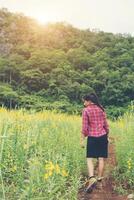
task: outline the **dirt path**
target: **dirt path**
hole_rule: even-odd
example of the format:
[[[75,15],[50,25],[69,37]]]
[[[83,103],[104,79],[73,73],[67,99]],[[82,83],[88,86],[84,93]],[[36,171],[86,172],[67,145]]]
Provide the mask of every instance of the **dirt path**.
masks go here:
[[[95,188],[91,194],[88,194],[84,192],[84,187],[80,189],[79,188],[78,196],[78,200],[127,200],[127,197],[125,196],[120,196],[115,193],[113,189],[114,187],[114,180],[113,182],[111,175],[110,177],[110,173],[112,170],[116,165],[116,160],[115,153],[114,142],[113,138],[110,139],[109,150],[109,157],[106,162],[105,170],[104,175],[105,179],[103,179],[102,184],[97,184],[96,188]]]

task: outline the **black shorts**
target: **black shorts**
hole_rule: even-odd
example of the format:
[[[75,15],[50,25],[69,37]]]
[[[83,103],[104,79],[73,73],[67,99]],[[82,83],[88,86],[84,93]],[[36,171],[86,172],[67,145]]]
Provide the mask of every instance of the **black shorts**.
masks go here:
[[[100,158],[98,157],[107,158],[108,156],[108,143],[107,134],[104,135],[99,137],[95,137],[89,136],[87,139],[87,148],[86,157],[89,158]]]

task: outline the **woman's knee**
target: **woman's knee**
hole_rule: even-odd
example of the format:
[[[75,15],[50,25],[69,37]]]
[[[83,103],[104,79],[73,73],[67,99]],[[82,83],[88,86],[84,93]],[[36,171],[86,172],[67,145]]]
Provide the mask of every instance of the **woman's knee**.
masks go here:
[[[104,158],[101,157],[97,159],[102,162],[103,160],[104,162]]]

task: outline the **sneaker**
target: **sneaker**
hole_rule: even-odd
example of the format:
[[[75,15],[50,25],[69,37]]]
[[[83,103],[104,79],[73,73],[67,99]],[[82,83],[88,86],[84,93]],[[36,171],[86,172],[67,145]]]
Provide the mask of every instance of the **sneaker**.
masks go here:
[[[100,182],[105,178],[103,177],[98,177],[97,180],[99,182]]]
[[[104,177],[98,177],[97,180],[98,184],[97,182],[97,189],[102,190],[103,188],[103,184],[102,179],[103,181]]]
[[[86,186],[85,192],[89,193],[92,192],[92,191],[96,185],[97,183],[97,179],[93,176],[91,177],[90,177],[86,183],[87,187]]]

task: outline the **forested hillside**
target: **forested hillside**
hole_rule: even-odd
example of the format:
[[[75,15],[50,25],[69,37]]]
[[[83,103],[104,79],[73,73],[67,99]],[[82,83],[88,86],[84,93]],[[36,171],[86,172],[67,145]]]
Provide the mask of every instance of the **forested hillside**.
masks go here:
[[[111,109],[111,113],[115,111],[122,112],[130,103],[134,98],[134,38],[130,35],[126,35],[107,33],[101,31],[81,30],[77,29],[66,23],[60,23],[44,25],[41,25],[31,18],[26,17],[22,14],[14,14],[5,9],[1,9],[0,12],[0,104],[11,108],[20,107],[32,108],[39,109],[44,108],[51,109],[55,108],[69,112],[73,112],[77,109],[81,108],[81,99],[82,95],[91,91],[95,91],[99,96],[104,107]]]

